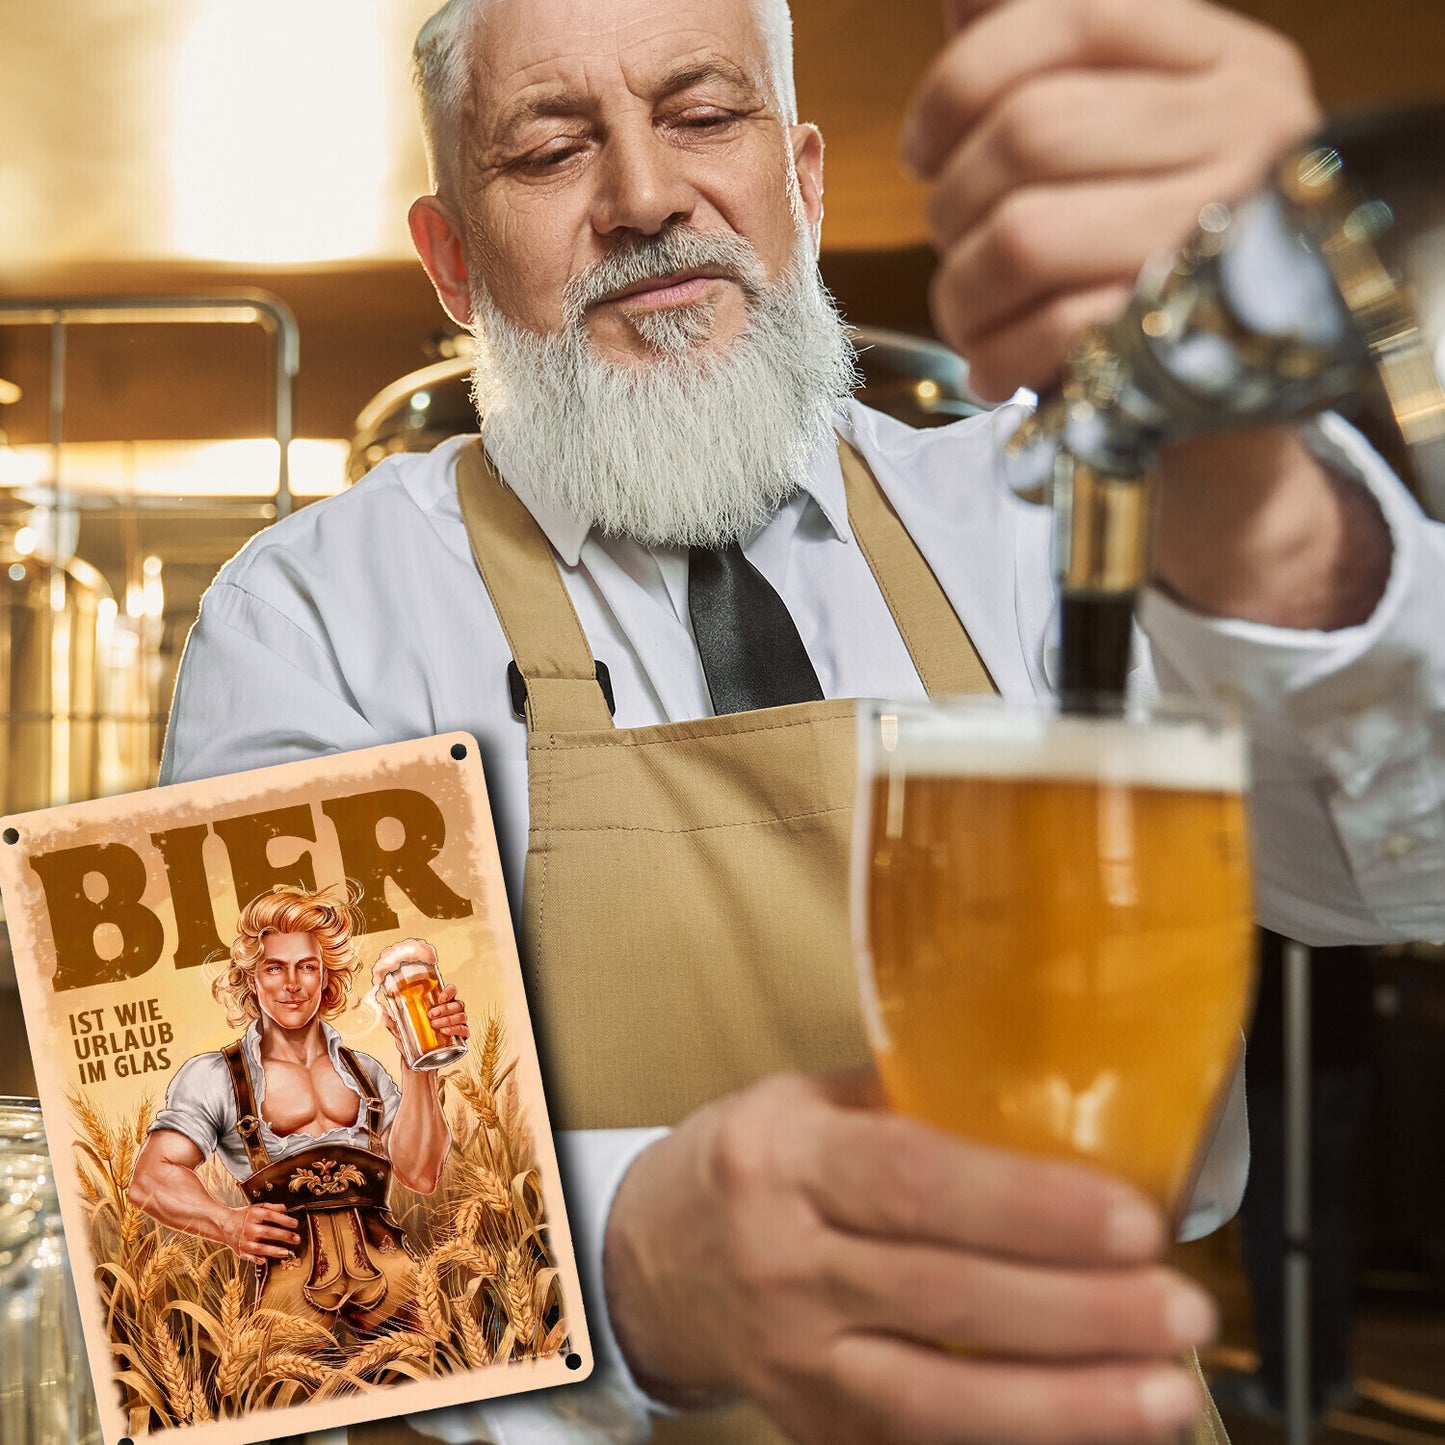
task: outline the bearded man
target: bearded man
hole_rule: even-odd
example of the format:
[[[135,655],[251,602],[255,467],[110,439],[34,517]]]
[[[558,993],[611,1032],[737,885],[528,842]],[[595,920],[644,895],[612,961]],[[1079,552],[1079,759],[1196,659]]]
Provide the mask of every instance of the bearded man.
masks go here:
[[[998,416],[919,435],[853,402],[846,338],[817,277],[823,143],[796,115],[785,0],[453,0],[423,29],[416,55],[435,191],[412,208],[412,234],[445,309],[477,335],[476,389],[485,435],[384,463],[357,488],[283,522],[226,567],[206,597],[178,683],[164,775],[186,778],[463,727],[480,740],[523,949],[579,1250],[590,1259],[593,1338],[616,1332],[641,1433],[654,1401],[659,1440],[1132,1441],[1165,1437],[1199,1416],[1199,1387],[1175,1361],[1215,1328],[1204,1294],[1158,1264],[1165,1221],[1124,1185],[1082,1169],[985,1150],[876,1110],[866,1075],[830,1072],[866,1058],[847,951],[844,862],[853,783],[851,698],[990,689],[1025,697],[1049,691],[1050,523],[997,484]],[[1418,618],[1441,585],[1441,539],[1353,434],[1333,422],[1181,447],[1167,457],[1147,623],[1166,681],[1251,703],[1262,748],[1254,796],[1261,915],[1307,941],[1439,932],[1438,641]],[[904,153],[935,185],[936,315],[987,396],[1048,382],[1080,327],[1111,314],[1149,253],[1176,245],[1204,203],[1250,190],[1279,150],[1318,122],[1303,66],[1279,37],[1201,0],[954,0],[954,34],[918,93]],[[1192,1203],[1188,1229],[1211,1228],[1235,1207],[1244,1168],[1238,1099]],[[506,1439],[559,1439],[544,1401],[510,1402]],[[475,1416],[419,1417],[418,1430],[468,1440]],[[579,1393],[566,1390],[560,1439],[584,1439]],[[764,643],[738,629],[730,608],[741,595]]]

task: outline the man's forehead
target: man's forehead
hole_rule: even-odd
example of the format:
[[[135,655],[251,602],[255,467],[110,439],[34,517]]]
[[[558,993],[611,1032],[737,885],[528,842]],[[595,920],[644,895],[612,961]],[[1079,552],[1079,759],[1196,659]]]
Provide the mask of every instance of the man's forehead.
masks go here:
[[[654,82],[669,74],[712,64],[720,71],[761,80],[766,68],[765,49],[749,0],[488,0],[481,10],[473,51],[482,113],[494,122],[530,92],[553,87],[581,94],[624,80]]]
[[[262,954],[265,959],[299,960],[319,957],[319,949],[314,934],[286,932],[269,930],[262,935]]]

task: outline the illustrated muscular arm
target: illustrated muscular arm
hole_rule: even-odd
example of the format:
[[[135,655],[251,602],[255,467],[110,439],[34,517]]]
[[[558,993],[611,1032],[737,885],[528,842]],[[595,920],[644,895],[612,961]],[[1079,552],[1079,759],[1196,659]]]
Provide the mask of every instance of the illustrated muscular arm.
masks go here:
[[[428,1194],[436,1190],[451,1144],[450,1132],[440,1104],[439,1079],[435,1070],[415,1071],[409,1068],[402,1054],[400,1081],[402,1098],[385,1142],[398,1181],[417,1192]],[[465,1040],[469,1035],[465,1007],[450,984],[438,994],[427,1014],[441,1036]],[[423,939],[408,939],[389,946],[378,957],[373,969],[374,982],[379,983],[387,974],[413,958],[436,963],[436,952]],[[387,1027],[399,1044],[398,1028],[389,1010],[384,1014]]]
[[[289,1258],[300,1244],[297,1219],[277,1204],[258,1204],[236,1207],[224,1205],[210,1194],[196,1172],[206,1156],[195,1143],[177,1130],[159,1129],[149,1135],[137,1159],[128,1195],[129,1202],[163,1224],[229,1245],[244,1261],[255,1262]]]

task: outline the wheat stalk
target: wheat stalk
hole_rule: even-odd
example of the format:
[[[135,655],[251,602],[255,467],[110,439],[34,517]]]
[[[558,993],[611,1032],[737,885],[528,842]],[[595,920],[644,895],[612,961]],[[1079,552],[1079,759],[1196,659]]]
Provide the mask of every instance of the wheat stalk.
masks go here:
[[[91,1106],[84,1094],[72,1090],[68,1095],[71,1108],[80,1120],[89,1141],[96,1153],[108,1165],[114,1159],[114,1148],[110,1132],[99,1112]]]
[[[483,1368],[493,1363],[494,1353],[484,1333],[472,1312],[469,1302],[460,1297],[453,1296],[451,1300],[453,1317],[457,1323],[467,1363],[473,1368]]]
[[[191,1419],[191,1382],[169,1324],[162,1320],[152,1326],[150,1334],[156,1379],[161,1385],[179,1423],[189,1423]]]
[[[487,1248],[468,1241],[456,1240],[439,1247],[429,1255],[426,1263],[437,1271],[449,1264],[462,1264],[471,1269],[474,1274],[491,1277],[497,1273],[497,1262],[494,1254]]]
[[[320,1385],[337,1372],[311,1355],[293,1349],[279,1349],[266,1355],[261,1372],[262,1376],[280,1376],[287,1379],[297,1379],[313,1389]]]
[[[494,1089],[505,1033],[503,1023],[499,1012],[494,1010],[488,1015],[481,1054],[481,1064],[480,1069],[483,1086],[489,1090]]]
[[[538,1321],[534,1305],[533,1292],[535,1270],[520,1248],[514,1246],[507,1249],[501,1272],[501,1292],[504,1308],[515,1330],[519,1343],[526,1344],[534,1338]]]
[[[483,1201],[473,1198],[462,1205],[456,1216],[454,1227],[454,1238],[469,1243],[474,1241],[483,1218],[485,1206]]]
[[[137,1108],[137,1113],[133,1123],[133,1138],[137,1149],[142,1145],[157,1112],[156,1102],[153,1096],[145,1095]]]
[[[439,1281],[440,1267],[430,1258],[423,1262],[418,1278],[417,1297],[424,1321],[433,1337],[439,1341],[444,1340],[449,1336],[450,1331],[445,1312],[444,1297]]]
[[[376,1339],[365,1345],[346,1365],[345,1374],[359,1379],[371,1374],[383,1366],[399,1359],[419,1359],[431,1355],[433,1341],[422,1335],[412,1332],[397,1332]]]
[[[218,1392],[222,1399],[235,1399],[249,1377],[254,1377],[256,1368],[269,1352],[273,1324],[269,1319],[244,1326],[224,1350],[216,1376]]]
[[[143,1301],[147,1301],[166,1283],[169,1273],[188,1253],[180,1242],[171,1241],[156,1247],[142,1266],[136,1284],[137,1295]]]
[[[226,1340],[232,1339],[240,1330],[244,1286],[240,1273],[234,1273],[225,1281],[222,1294],[220,1316],[223,1333]]]
[[[114,1170],[116,1181],[121,1190],[127,1190],[132,1180],[136,1151],[136,1143],[130,1130],[122,1126],[117,1132],[117,1136]]]

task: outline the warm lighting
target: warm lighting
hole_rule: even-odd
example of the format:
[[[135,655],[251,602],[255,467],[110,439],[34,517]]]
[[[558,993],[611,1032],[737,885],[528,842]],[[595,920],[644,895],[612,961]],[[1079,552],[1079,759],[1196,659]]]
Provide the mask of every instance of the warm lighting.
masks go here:
[[[164,588],[161,576],[161,558],[152,555],[145,558],[143,564],[143,578],[141,589],[143,615],[148,618],[161,618],[164,612]]]
[[[37,541],[37,535],[33,528],[23,525],[15,534],[12,545],[15,552],[22,556],[27,556],[34,552]]]
[[[49,474],[52,450],[49,446],[36,445],[22,448],[0,446],[0,488],[19,489],[37,486],[44,482]]]
[[[419,390],[411,396],[410,404],[413,409],[418,410],[424,410],[430,406],[431,402],[431,397],[430,393],[424,390]]]
[[[246,4],[211,4],[198,8],[193,26],[177,58],[171,130],[175,242],[180,253],[212,259],[257,263],[298,263],[363,256],[376,250],[388,228],[386,184],[394,162],[389,104],[400,59],[388,46],[383,0],[252,0]]]
[[[0,376],[0,405],[7,405],[17,403],[22,398],[22,390],[18,385]]]
[[[915,389],[919,401],[930,402],[936,400],[939,395],[939,388],[936,382],[926,379],[918,382]]]
[[[279,455],[275,439],[252,438],[232,440],[191,442],[69,442],[60,453],[59,487],[76,493],[180,497],[275,497]],[[338,439],[293,439],[289,451],[292,492],[298,497],[311,498],[335,494],[344,488],[348,443]],[[51,481],[52,448],[42,444],[0,449],[0,486],[32,490]]]

